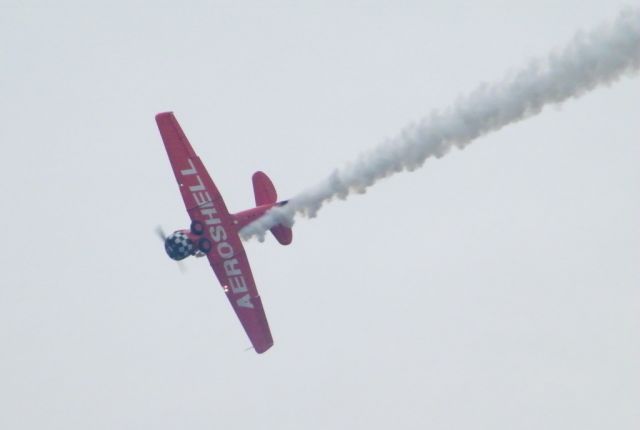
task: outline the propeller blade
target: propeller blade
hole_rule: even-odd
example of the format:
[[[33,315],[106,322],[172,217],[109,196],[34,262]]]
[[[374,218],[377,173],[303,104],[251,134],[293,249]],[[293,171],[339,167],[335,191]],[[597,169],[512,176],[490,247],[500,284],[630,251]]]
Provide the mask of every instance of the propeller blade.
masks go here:
[[[165,241],[167,236],[166,235],[162,227],[161,226],[157,226],[155,230],[156,233],[163,242]]]
[[[167,236],[162,227],[161,226],[157,226],[155,230],[156,233],[160,239],[164,242],[166,241]],[[178,261],[176,262],[177,264],[179,269],[182,274],[186,273],[186,267],[183,261]]]
[[[183,261],[177,261],[177,264],[181,273],[184,274],[187,272],[186,266]]]

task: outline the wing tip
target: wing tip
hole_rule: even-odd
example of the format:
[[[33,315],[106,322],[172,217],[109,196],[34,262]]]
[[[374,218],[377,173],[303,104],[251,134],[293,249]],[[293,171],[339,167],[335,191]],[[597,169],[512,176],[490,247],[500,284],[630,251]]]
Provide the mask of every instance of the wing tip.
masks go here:
[[[271,341],[262,345],[258,345],[254,346],[254,350],[259,354],[263,354],[273,346],[273,341]]]
[[[158,122],[165,118],[172,117],[174,117],[173,111],[168,111],[164,112],[161,112],[156,114],[155,116],[156,122]]]

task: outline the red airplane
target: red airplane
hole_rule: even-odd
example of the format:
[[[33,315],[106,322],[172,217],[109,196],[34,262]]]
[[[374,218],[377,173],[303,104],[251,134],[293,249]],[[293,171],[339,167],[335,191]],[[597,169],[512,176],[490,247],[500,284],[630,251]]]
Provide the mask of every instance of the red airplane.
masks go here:
[[[168,236],[161,234],[165,244],[165,249],[170,258],[179,261],[191,256],[206,256],[222,287],[257,353],[263,353],[274,344],[266,317],[239,234],[240,229],[261,216],[272,207],[285,205],[287,201],[278,202],[276,190],[267,175],[259,171],[252,176],[256,207],[236,214],[229,213],[221,196],[204,166],[187,139],[172,112],[156,114],[156,121],[187,211],[191,219],[190,229],[178,230]],[[282,246],[292,243],[292,229],[279,224],[270,230]]]

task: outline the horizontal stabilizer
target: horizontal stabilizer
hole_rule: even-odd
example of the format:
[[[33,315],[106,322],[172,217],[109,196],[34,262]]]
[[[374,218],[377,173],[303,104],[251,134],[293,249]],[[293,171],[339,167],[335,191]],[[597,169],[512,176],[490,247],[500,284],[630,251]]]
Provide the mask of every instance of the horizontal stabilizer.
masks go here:
[[[287,245],[291,244],[292,240],[292,229],[288,227],[282,225],[278,225],[270,229],[271,233],[275,236],[279,243],[283,245]]]

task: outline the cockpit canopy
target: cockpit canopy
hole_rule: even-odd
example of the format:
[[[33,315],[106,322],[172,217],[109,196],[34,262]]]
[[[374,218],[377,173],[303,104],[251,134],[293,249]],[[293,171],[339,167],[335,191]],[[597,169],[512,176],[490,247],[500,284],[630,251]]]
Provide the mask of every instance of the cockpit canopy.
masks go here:
[[[167,237],[165,241],[165,249],[170,258],[178,261],[186,258],[196,253],[196,249],[192,240],[182,231],[176,231]]]

